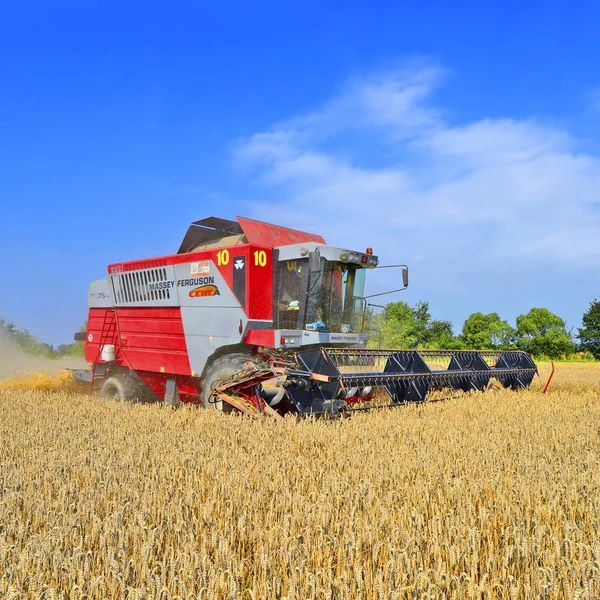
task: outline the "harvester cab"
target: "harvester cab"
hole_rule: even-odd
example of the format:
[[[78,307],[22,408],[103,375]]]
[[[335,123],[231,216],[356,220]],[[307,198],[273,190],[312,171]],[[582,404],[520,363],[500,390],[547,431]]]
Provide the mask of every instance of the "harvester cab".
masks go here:
[[[286,333],[282,337],[282,347],[302,346],[327,343],[366,344],[366,335],[362,333],[363,328],[365,275],[367,268],[374,268],[379,260],[375,256],[312,243],[277,248],[274,252],[276,286],[275,317],[278,328]]]
[[[365,275],[380,264],[370,248],[363,252],[330,246],[320,236],[239,217],[236,222],[212,217],[192,223],[175,255],[109,265],[106,277],[90,283],[88,327],[85,335],[87,360],[93,365],[90,373],[76,372],[76,376],[88,380],[93,387],[101,382],[101,397],[110,398],[191,402],[252,415],[323,414],[367,407],[381,391],[393,406],[408,401],[423,401],[429,389],[447,386],[466,390],[486,388],[491,378],[514,388],[528,386],[537,368],[524,352],[496,353],[486,357],[476,352],[445,352],[429,356],[421,351],[369,350],[363,322],[369,296],[365,296]],[[445,368],[435,369],[432,360],[445,361]],[[403,288],[408,285],[407,269],[403,268]]]

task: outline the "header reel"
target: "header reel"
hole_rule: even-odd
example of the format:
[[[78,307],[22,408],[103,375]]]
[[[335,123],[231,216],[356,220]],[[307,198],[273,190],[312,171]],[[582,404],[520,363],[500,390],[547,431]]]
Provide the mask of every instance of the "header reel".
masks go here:
[[[291,360],[284,358],[271,358],[269,368],[256,366],[253,362],[246,363],[246,370],[237,381],[224,382],[214,388],[218,398],[235,406],[241,401],[261,411],[261,406],[266,406],[277,414],[323,415],[374,408],[377,400],[388,398],[388,402],[377,406],[400,406],[410,402],[424,402],[429,391],[447,389],[469,391],[485,391],[493,380],[505,387],[514,390],[527,388],[537,373],[537,367],[529,355],[522,351],[503,351],[481,352],[476,351],[388,350],[325,347],[297,352]],[[267,384],[269,379],[275,384],[268,388]]]

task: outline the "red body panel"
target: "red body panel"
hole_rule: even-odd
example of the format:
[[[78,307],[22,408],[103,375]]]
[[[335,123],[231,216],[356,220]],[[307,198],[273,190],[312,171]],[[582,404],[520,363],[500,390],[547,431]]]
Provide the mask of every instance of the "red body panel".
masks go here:
[[[166,307],[164,308],[121,308],[117,309],[121,351],[129,367],[135,370],[153,371],[184,375],[191,375],[191,370],[187,350],[180,309],[179,307]]]
[[[160,398],[164,398],[167,379],[175,379],[181,402],[187,402],[196,404],[200,403],[200,396],[201,388],[199,378],[190,377],[179,375],[165,374],[147,371],[136,371],[140,377],[154,392]]]
[[[245,343],[252,345],[269,347],[274,349],[275,345],[275,336],[274,338],[275,331],[271,329],[272,330],[253,330],[249,331],[247,337],[246,335]]]
[[[236,255],[247,255],[249,250],[247,243],[243,245],[231,246],[217,249],[203,250],[201,251],[170,255],[157,258],[136,260],[112,264],[108,266],[108,274],[124,272],[161,266],[181,264],[203,260],[212,260],[226,278],[229,273],[228,283],[230,284],[232,279],[232,264],[230,260],[226,265],[220,265],[218,254],[226,248],[231,256]]]
[[[247,297],[247,315],[249,319],[258,320],[273,320],[273,252],[271,248],[256,246],[252,246],[248,262],[249,267],[248,272]],[[261,251],[266,258],[266,265],[261,262]]]
[[[114,309],[90,309],[88,321],[86,352],[86,359],[91,362],[97,362],[100,342],[104,344],[114,344],[118,364],[135,370],[186,375],[192,375],[188,357],[180,311],[179,307],[167,307],[163,308],[115,308],[116,324],[113,328],[106,327],[105,332],[112,330],[112,334],[108,338],[102,329],[104,322],[110,320]]]
[[[109,321],[114,310],[111,308],[89,308],[86,336],[85,351],[86,361],[92,363],[96,362],[99,358],[100,341],[104,344],[116,344],[116,332],[113,332],[110,336],[106,337],[106,333],[103,334],[104,325],[105,321]]]

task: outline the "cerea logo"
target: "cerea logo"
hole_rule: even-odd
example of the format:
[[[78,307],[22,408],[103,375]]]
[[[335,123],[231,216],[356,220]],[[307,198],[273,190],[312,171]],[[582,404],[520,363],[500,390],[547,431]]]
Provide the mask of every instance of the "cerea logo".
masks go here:
[[[189,292],[189,298],[208,297],[213,296],[220,295],[220,293],[217,286],[211,284],[205,285],[198,287],[194,289]]]

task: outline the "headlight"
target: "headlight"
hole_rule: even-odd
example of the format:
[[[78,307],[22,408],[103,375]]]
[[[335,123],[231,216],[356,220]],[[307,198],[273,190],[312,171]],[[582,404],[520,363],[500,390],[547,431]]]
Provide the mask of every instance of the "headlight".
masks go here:
[[[356,254],[353,253],[349,253],[348,255],[348,259],[350,262],[354,262],[357,258]]]
[[[348,253],[346,252],[342,252],[340,255],[340,260],[343,261],[347,261],[348,259]]]

